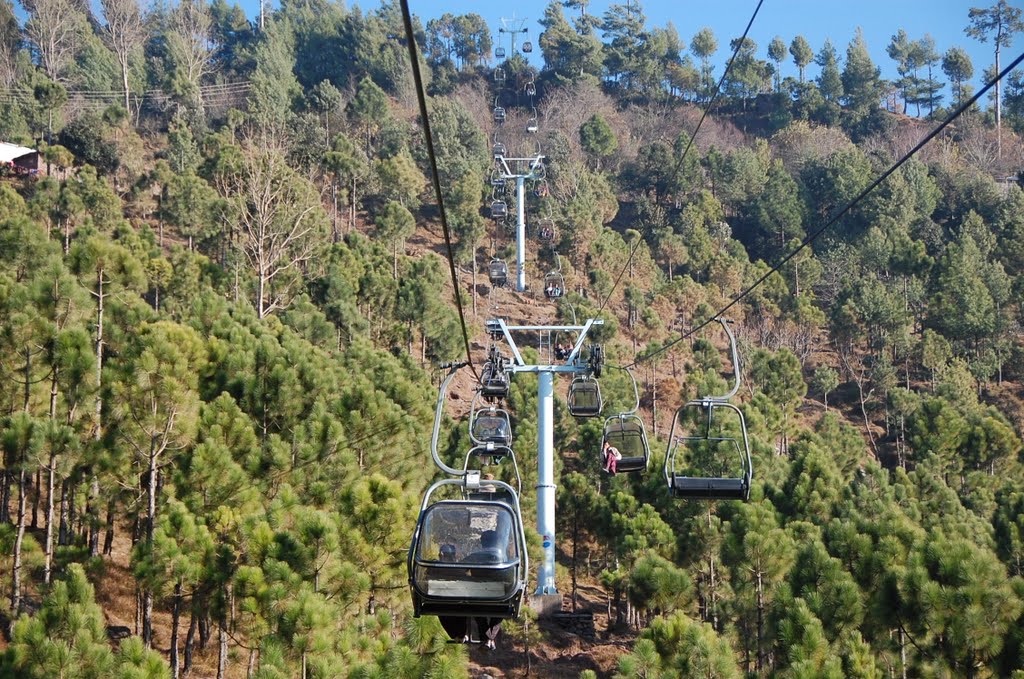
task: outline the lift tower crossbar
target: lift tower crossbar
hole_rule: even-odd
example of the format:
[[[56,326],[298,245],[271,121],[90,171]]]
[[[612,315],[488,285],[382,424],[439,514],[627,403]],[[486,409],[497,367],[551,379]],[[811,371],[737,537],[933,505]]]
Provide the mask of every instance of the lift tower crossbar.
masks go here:
[[[588,333],[594,325],[603,325],[602,319],[588,319],[584,325],[507,325],[503,319],[495,319],[487,322],[488,327],[499,327],[512,352],[515,361],[505,369],[512,373],[534,373],[538,375],[538,436],[537,440],[538,462],[537,503],[537,530],[542,539],[544,554],[537,576],[537,586],[534,596],[557,595],[555,580],[555,488],[553,473],[554,469],[553,416],[553,379],[555,374],[569,373],[574,375],[587,373],[590,369],[587,365],[579,363],[578,359]],[[521,331],[560,332],[577,332],[578,337],[567,359],[561,364],[530,364],[525,361],[512,334]]]

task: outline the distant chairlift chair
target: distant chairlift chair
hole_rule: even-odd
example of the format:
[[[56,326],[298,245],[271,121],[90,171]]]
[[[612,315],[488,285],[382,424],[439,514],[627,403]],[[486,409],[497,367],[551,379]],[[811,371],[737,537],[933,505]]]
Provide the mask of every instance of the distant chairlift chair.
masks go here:
[[[508,268],[506,263],[503,259],[497,258],[493,258],[488,265],[488,279],[492,286],[497,287],[503,287],[507,285],[508,277]]]
[[[603,402],[598,381],[590,376],[578,376],[571,381],[567,397],[567,404],[570,414],[577,418],[599,417],[603,408]]]

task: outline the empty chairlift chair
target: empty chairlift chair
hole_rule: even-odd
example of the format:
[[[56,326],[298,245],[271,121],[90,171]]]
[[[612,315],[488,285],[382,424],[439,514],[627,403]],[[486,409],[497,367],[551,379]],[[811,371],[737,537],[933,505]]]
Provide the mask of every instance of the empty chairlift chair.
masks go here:
[[[518,498],[511,486],[502,482],[489,480],[483,483],[502,489],[512,502],[477,500],[432,500],[434,493],[444,485],[462,485],[462,479],[444,479],[431,486],[424,498],[407,559],[407,566],[415,616],[437,615],[448,632],[466,629],[466,617],[514,618],[518,616],[526,585],[528,560]]]
[[[505,261],[498,258],[493,258],[488,265],[488,279],[492,286],[499,287],[503,287],[507,284],[508,278],[508,268]]]
[[[598,381],[590,376],[580,376],[573,379],[570,385],[567,397],[567,404],[570,414],[577,418],[586,418],[600,416],[603,406],[602,398]]]
[[[736,406],[728,402],[711,399],[702,400],[698,399],[685,404],[677,411],[670,434],[665,466],[665,475],[671,495],[679,498],[717,500],[748,500],[752,481],[752,462],[747,431],[742,413]],[[726,411],[734,415],[732,427],[723,424],[723,415]],[[688,423],[683,421],[688,415],[692,418]],[[693,428],[686,432],[687,425]]]
[[[496,84],[500,86],[504,85],[506,81],[506,77],[504,69],[500,68],[495,68],[493,76]]]
[[[727,324],[719,320],[729,338],[734,370],[734,385],[728,394],[721,396],[708,396],[689,401],[679,408],[675,415],[670,433],[664,468],[664,474],[671,494],[678,498],[717,500],[748,500],[752,482],[752,461],[747,429],[742,411],[729,401],[738,391],[740,383],[740,368],[735,339]]]
[[[497,189],[505,187],[506,181],[504,175],[496,168],[492,170],[490,177],[490,184],[492,187]]]
[[[524,90],[526,95],[530,97],[536,96],[537,92],[535,81],[531,80],[526,83]]]
[[[526,131],[532,134],[538,132],[539,128],[538,118],[535,109],[533,114],[528,120],[526,126]]]

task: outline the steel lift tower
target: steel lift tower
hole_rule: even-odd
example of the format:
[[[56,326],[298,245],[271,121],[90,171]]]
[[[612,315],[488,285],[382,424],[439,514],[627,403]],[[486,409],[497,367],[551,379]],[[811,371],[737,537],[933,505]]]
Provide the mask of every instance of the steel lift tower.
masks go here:
[[[516,257],[516,291],[521,292],[526,291],[526,269],[525,265],[526,247],[525,194],[525,181],[543,178],[544,169],[543,162],[545,157],[541,154],[531,157],[516,158],[503,156],[495,156],[500,173],[505,180],[516,180],[516,203],[517,211],[516,242],[517,246]]]
[[[589,372],[589,367],[577,361],[589,330],[596,325],[603,325],[603,319],[588,319],[584,325],[508,325],[502,318],[487,321],[488,330],[496,335],[500,332],[507,342],[513,355],[512,364],[505,369],[512,373],[535,373],[538,377],[538,434],[537,443],[538,463],[537,500],[537,530],[542,539],[544,555],[537,573],[537,587],[533,596],[558,595],[555,580],[555,510],[554,455],[553,384],[555,374],[581,374]],[[529,364],[523,357],[512,334],[515,332],[537,332],[541,333],[570,332],[579,333],[575,344],[564,364]]]

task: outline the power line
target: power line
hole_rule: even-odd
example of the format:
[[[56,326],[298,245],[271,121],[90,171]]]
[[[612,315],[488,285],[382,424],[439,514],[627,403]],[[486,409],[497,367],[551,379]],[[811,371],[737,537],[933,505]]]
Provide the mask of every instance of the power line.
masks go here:
[[[752,292],[825,232],[833,226],[876,188],[954,121],[972,106],[998,82],[1024,61],[1024,52],[958,108],[897,161],[859,193],[824,224],[805,238],[800,245],[787,254],[773,267],[735,297],[727,304],[705,320],[678,338],[651,353],[637,359],[626,367],[631,368],[662,353],[691,336],[718,319]]]
[[[418,52],[408,0],[401,0],[402,15],[417,97],[431,171],[431,177],[439,210],[440,219],[446,247],[450,273],[453,284],[455,300],[462,332],[468,363],[475,377],[479,380],[480,378],[473,364],[468,330],[462,303],[460,287],[455,264],[451,236],[444,201],[428,115],[425,91],[419,64]]]
[[[672,177],[677,176],[688,153],[711,108],[717,100],[723,84],[732,68],[740,50],[745,43],[750,29],[764,1],[759,0],[745,28],[741,37],[737,42],[733,53],[726,65],[712,96],[708,101],[696,126],[690,136],[687,144],[673,170]],[[610,291],[598,310],[599,315],[603,310],[614,293],[625,271],[629,267],[638,248],[645,240],[641,237],[633,248],[625,265],[616,278]]]

